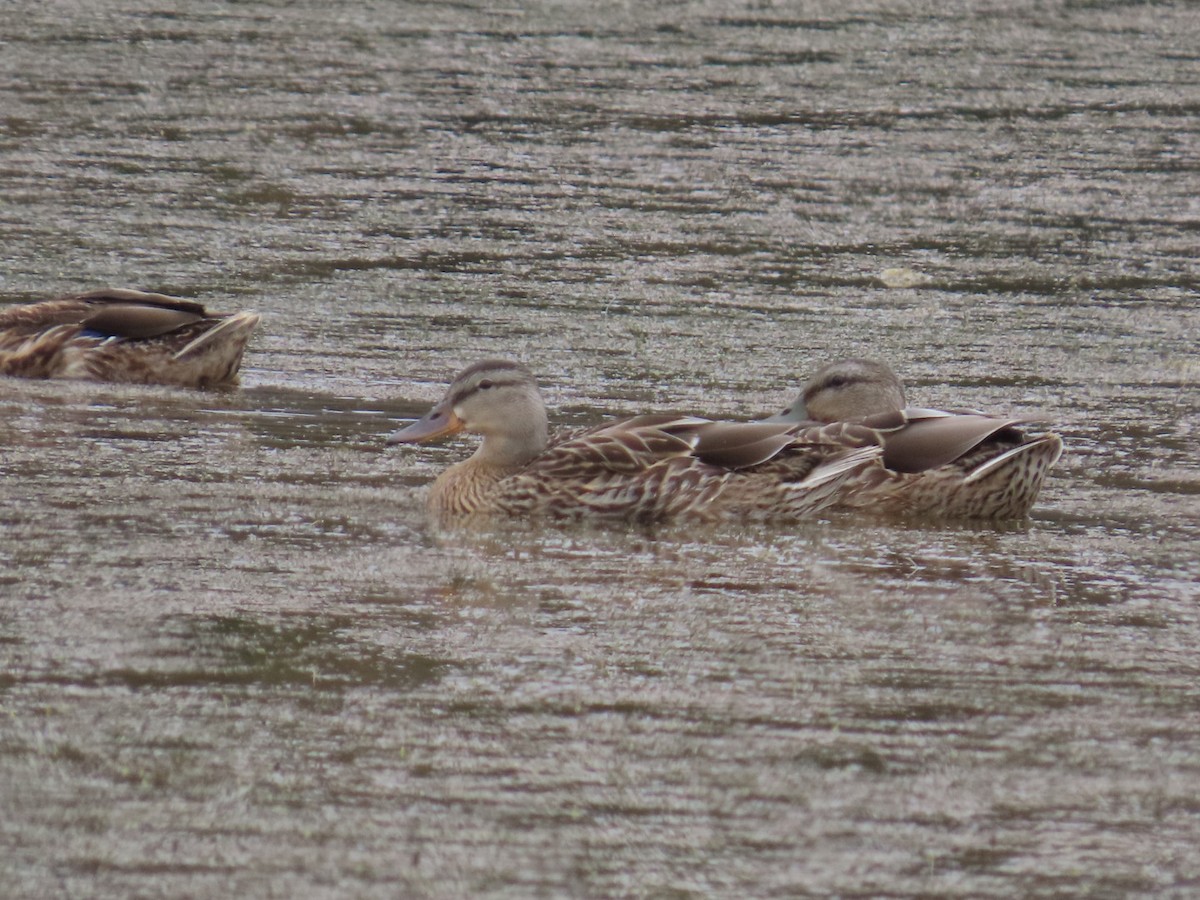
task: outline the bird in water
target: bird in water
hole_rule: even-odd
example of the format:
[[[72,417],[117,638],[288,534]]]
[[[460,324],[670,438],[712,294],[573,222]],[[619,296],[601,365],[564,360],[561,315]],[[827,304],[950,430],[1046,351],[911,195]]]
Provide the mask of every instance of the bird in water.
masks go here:
[[[524,365],[505,360],[488,360],[468,367],[456,376],[441,401],[424,417],[388,437],[387,444],[422,443],[465,430],[483,437],[474,455],[442,472],[431,487],[427,504],[437,520],[500,515],[523,517],[602,518],[649,522],[683,519],[766,518],[801,519],[815,514],[843,496],[862,471],[876,465],[881,449],[870,431],[854,425],[800,426],[790,423],[728,423],[687,416],[645,415],[550,436],[545,405],[535,378]]]
[[[246,344],[261,318],[254,312],[210,313],[202,304],[161,294],[124,289],[108,289],[0,309],[0,375],[34,378],[60,378],[140,384],[159,384],[198,388],[235,386]]]
[[[780,423],[850,422],[874,431],[883,447],[882,468],[864,472],[860,490],[844,493],[841,505],[896,513],[954,518],[1007,519],[1025,516],[1037,497],[1048,472],[1064,451],[1062,439],[1052,432],[1029,436],[1020,427],[1033,419],[995,417],[971,410],[946,411],[908,407],[902,384],[890,367],[880,361],[854,358],[835,361],[818,370],[787,410],[761,421]]]

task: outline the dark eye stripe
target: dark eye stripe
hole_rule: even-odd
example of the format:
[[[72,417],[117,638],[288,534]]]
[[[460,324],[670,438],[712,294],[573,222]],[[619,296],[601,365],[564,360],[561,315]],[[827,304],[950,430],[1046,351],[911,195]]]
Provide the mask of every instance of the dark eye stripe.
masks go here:
[[[466,386],[458,393],[455,399],[456,404],[461,402],[483,390],[488,390],[503,386],[518,385],[522,383],[522,379],[489,379],[485,378],[475,384]]]

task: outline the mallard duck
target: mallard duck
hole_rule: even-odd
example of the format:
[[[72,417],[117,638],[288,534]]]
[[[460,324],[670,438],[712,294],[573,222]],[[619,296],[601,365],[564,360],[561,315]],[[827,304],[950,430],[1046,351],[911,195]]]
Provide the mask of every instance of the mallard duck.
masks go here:
[[[788,423],[722,423],[688,416],[646,415],[550,437],[545,406],[535,378],[525,366],[506,360],[488,360],[468,367],[456,376],[442,400],[425,416],[387,438],[388,445],[424,442],[465,430],[484,437],[473,456],[448,468],[434,481],[427,503],[438,519],[485,515],[622,518],[644,522],[687,518],[805,518],[833,503],[862,470],[877,465],[881,450],[870,430],[842,425],[804,428]]]
[[[1018,518],[1026,515],[1037,497],[1047,473],[1063,452],[1063,440],[1053,432],[1029,437],[1017,427],[1034,421],[1026,418],[998,418],[971,410],[946,411],[908,407],[902,383],[885,363],[863,359],[843,359],[820,368],[789,408],[762,421],[779,423],[850,422],[872,429],[883,444],[882,471],[871,472],[860,490],[843,494],[841,504],[909,514],[992,519]]]
[[[206,388],[234,385],[246,345],[261,317],[252,312],[211,313],[197,302],[133,290],[108,289],[0,310],[0,374],[33,378],[60,378]]]

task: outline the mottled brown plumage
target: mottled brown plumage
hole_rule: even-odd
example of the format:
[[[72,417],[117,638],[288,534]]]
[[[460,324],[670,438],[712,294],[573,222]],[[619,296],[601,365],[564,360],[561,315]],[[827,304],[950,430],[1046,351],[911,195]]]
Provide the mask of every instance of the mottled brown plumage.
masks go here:
[[[549,438],[546,412],[536,381],[526,368],[513,362],[492,360],[473,365],[458,375],[442,400],[423,418],[389,437],[388,444],[424,442],[465,429],[484,437],[474,456],[452,466],[440,475],[430,490],[429,508],[440,519],[487,515],[618,518],[643,522],[689,518],[804,518],[830,505],[862,471],[876,464],[881,450],[869,429],[848,425],[798,427],[790,424],[724,423],[686,416],[654,415],[622,420]]]
[[[764,422],[850,422],[871,429],[883,445],[882,468],[864,472],[860,490],[844,493],[840,505],[894,513],[960,518],[1010,519],[1026,515],[1039,493],[1047,473],[1062,454],[1062,439],[1052,432],[1029,437],[1019,428],[1032,420],[1021,418],[997,418],[973,411],[944,411],[907,407],[903,387],[889,367],[875,360],[849,359],[833,362],[820,369],[789,408]]]
[[[34,378],[59,378],[145,384],[160,384],[205,388],[234,385],[246,345],[260,318],[255,312],[209,313],[201,304],[160,294],[122,289],[108,289],[0,310],[0,375]]]

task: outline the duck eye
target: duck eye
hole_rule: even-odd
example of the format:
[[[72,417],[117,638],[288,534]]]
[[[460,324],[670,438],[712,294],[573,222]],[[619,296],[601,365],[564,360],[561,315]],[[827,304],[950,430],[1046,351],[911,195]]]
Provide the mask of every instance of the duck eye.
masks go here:
[[[490,389],[494,386],[494,382],[489,379],[485,379],[480,381],[478,387],[482,390]]]
[[[831,377],[827,382],[827,387],[839,388],[844,386],[849,383],[849,379],[846,376],[839,375]]]

